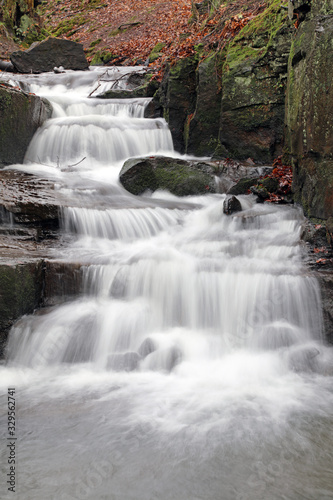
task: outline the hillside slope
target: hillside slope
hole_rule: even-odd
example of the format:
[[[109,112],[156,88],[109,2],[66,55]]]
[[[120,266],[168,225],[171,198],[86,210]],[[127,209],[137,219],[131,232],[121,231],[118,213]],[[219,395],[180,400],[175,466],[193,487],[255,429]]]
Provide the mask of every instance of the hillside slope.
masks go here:
[[[144,63],[150,54],[150,61],[163,62],[168,58],[190,55],[196,45],[200,42],[215,48],[224,40],[233,36],[250,20],[263,10],[266,4],[253,0],[238,0],[234,2],[225,2],[213,9],[211,0],[205,0],[200,4],[195,4],[188,0],[139,0],[134,4],[129,0],[124,0],[120,3],[115,0],[51,0],[44,7],[42,12],[46,29],[54,35],[71,39],[83,44],[89,61],[128,65]]]

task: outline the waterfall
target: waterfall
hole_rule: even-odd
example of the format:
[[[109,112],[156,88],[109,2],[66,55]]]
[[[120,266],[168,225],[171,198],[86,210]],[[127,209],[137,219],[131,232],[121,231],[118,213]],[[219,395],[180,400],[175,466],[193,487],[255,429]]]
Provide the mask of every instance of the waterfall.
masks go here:
[[[59,189],[69,202],[62,209],[63,244],[54,249],[52,259],[80,265],[84,292],[75,299],[22,318],[10,331],[6,366],[0,367],[3,387],[15,385],[19,388],[20,478],[19,500],[67,499],[156,500],[233,500],[333,498],[332,456],[327,443],[332,447],[333,361],[331,349],[323,344],[321,303],[319,286],[304,262],[305,251],[300,240],[304,216],[297,206],[256,205],[253,196],[239,196],[243,210],[229,217],[223,213],[224,194],[178,198],[163,191],[134,198],[119,185],[118,175],[123,162],[129,157],[161,154],[179,156],[173,149],[171,134],[164,119],[144,119],[144,110],[150,99],[102,100],[89,96],[100,82],[102,69],[67,74],[17,77],[22,87],[49,98],[54,114],[35,134],[21,169],[59,177]],[[99,91],[107,90],[119,76],[119,70],[111,72]]]

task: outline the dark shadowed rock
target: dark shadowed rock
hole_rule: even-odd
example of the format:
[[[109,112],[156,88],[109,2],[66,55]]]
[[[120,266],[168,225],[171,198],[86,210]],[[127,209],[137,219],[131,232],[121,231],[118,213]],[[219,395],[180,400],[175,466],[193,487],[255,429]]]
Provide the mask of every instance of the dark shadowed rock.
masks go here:
[[[43,306],[51,306],[65,302],[67,300],[71,300],[76,296],[80,295],[84,291],[82,266],[78,263],[47,260],[44,263]]]
[[[329,265],[327,269],[318,269],[315,275],[318,281],[320,287],[322,308],[323,316],[323,322],[325,338],[329,343],[333,344],[333,268],[332,270]]]
[[[245,178],[240,180],[227,191],[228,194],[235,195],[247,194],[251,187],[257,184],[257,179],[251,179]]]
[[[274,167],[268,166],[248,166],[243,163],[233,162],[230,164],[224,160],[215,162],[215,172],[218,177],[218,186],[219,192],[236,195],[248,193],[249,186],[256,184],[259,178],[271,174]]]
[[[79,70],[87,70],[89,66],[84,53],[82,45],[69,40],[54,38],[49,37],[41,42],[35,43],[26,51],[17,51],[11,54],[11,61],[17,71],[21,73],[37,73],[53,71],[54,67],[58,67],[62,66],[64,69]]]
[[[9,261],[0,264],[0,356],[2,356],[4,347],[8,332],[10,328],[18,318],[24,314],[31,313],[41,303],[43,281],[42,277],[43,271],[42,260],[35,260],[30,262],[20,263]]]
[[[14,67],[12,63],[7,61],[0,60],[0,70],[6,72],[12,72],[14,71]]]
[[[227,196],[223,204],[223,211],[226,215],[230,215],[236,212],[242,211],[242,207],[240,201],[234,196]]]
[[[38,127],[42,125],[51,115],[52,111],[51,107],[47,100],[34,95],[28,94],[6,86],[0,85],[0,167],[17,163],[23,163],[24,157],[29,144]]]
[[[139,158],[126,161],[120,173],[120,181],[125,188],[133,194],[139,195],[147,190],[154,191],[158,189],[167,190],[178,196],[195,195],[216,192],[215,181],[211,166],[203,162],[188,161],[164,157],[155,157],[151,158]]]
[[[156,108],[163,108],[163,114],[169,125],[174,144],[175,150],[184,153],[186,150],[186,134],[185,130],[191,117],[195,111],[196,99],[196,70],[198,62],[198,58],[197,55],[180,59],[170,66],[166,72],[160,87],[154,96]]]

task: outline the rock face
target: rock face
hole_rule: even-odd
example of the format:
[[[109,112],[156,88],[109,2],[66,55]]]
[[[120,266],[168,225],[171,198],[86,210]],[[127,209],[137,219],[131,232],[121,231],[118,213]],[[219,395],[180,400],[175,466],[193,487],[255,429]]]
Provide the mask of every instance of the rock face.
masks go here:
[[[186,135],[185,131],[190,119],[194,112],[196,103],[196,71],[198,63],[198,59],[195,55],[194,57],[182,59],[172,66],[167,73],[155,98],[156,102],[156,108],[160,107],[163,115],[169,125],[172,135],[175,149],[183,154],[186,149]]]
[[[0,356],[2,356],[7,333],[15,321],[24,314],[32,313],[35,308],[40,305],[42,294],[42,264],[39,260],[22,264],[7,262],[4,264],[0,263]]]
[[[251,157],[260,162],[270,162],[282,152],[284,125],[285,99],[285,86],[289,51],[291,43],[291,34],[283,11],[277,6],[275,11],[267,12],[271,17],[266,29],[258,36],[255,27],[250,26],[238,35],[230,45],[227,52],[222,78],[222,107],[219,137],[220,144],[225,148],[230,156],[240,158]]]
[[[198,47],[196,55],[179,61],[170,68],[163,81],[160,89],[154,98],[162,108],[163,115],[169,124],[176,150],[192,154],[243,159],[250,157],[261,163],[270,162],[282,152],[284,128],[285,98],[285,89],[293,26],[288,19],[287,11],[279,0],[272,0],[268,8],[254,20],[249,22],[231,42],[221,51],[213,51],[201,57],[202,48]]]
[[[139,158],[126,161],[120,173],[120,181],[125,188],[133,194],[139,195],[147,190],[154,191],[158,189],[162,189],[167,190],[178,196],[195,195],[216,192],[216,188],[211,166],[202,162],[194,162],[164,157],[154,157],[152,158]]]
[[[322,299],[323,319],[324,332],[326,340],[332,344],[333,344],[333,274],[332,269],[328,270],[319,271],[316,273],[316,277],[318,280],[320,286]]]
[[[49,37],[41,42],[36,42],[27,50],[14,52],[11,56],[11,61],[17,71],[21,73],[38,73],[52,71],[54,67],[62,66],[66,69],[77,70],[87,70],[89,66],[83,51],[83,46],[75,42],[68,40]]]
[[[305,19],[300,24],[289,58],[289,68],[286,121],[287,127],[287,144],[293,160],[294,178],[293,186],[296,200],[301,203],[308,216],[325,219],[333,215],[333,89],[332,85],[333,75],[333,2],[317,0],[311,2],[298,0],[294,6],[294,11],[303,12]]]
[[[219,91],[219,80],[217,72],[217,68],[221,63],[221,55],[214,53],[202,61],[198,66],[196,72],[196,101],[194,113],[188,116],[185,125],[185,141],[186,151],[193,153],[199,156],[214,154],[219,145],[218,139],[219,133],[221,110],[221,91]]]
[[[42,125],[45,120],[50,117],[52,112],[50,104],[45,99],[19,91],[6,86],[0,85],[0,114],[1,118],[0,125],[0,167],[17,163],[22,163],[28,146],[32,138],[38,127]]]

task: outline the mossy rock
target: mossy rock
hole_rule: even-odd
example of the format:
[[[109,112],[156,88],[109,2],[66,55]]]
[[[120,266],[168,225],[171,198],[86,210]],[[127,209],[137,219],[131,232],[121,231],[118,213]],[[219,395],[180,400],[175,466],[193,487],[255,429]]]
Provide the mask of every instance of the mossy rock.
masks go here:
[[[135,195],[140,195],[146,191],[167,190],[177,196],[181,196],[196,195],[216,192],[215,180],[212,174],[210,166],[202,162],[190,162],[183,160],[164,157],[156,157],[152,158],[140,158],[127,160],[124,165],[120,173],[120,181],[124,188]]]
[[[158,59],[162,54],[161,51],[165,46],[166,44],[163,42],[158,42],[154,47],[148,57],[149,63],[151,63]]]
[[[94,56],[90,64],[92,66],[102,66],[108,63],[113,59],[117,57],[110,52],[104,51],[98,51]]]
[[[261,163],[271,163],[275,157],[282,153],[284,128],[285,102],[285,87],[288,65],[288,59],[292,36],[292,28],[287,16],[287,11],[281,4],[280,0],[269,0],[267,8],[247,24],[226,47],[225,61],[222,73],[222,108],[219,138],[220,142],[229,152],[228,156],[244,159],[250,157]]]
[[[241,179],[233,186],[228,190],[228,194],[237,195],[248,194],[249,191],[251,187],[257,184],[258,180],[259,179],[254,179],[244,178],[242,179]]]
[[[259,181],[260,186],[264,187],[267,191],[271,193],[275,193],[279,186],[279,182],[278,179],[274,178],[267,177]]]

